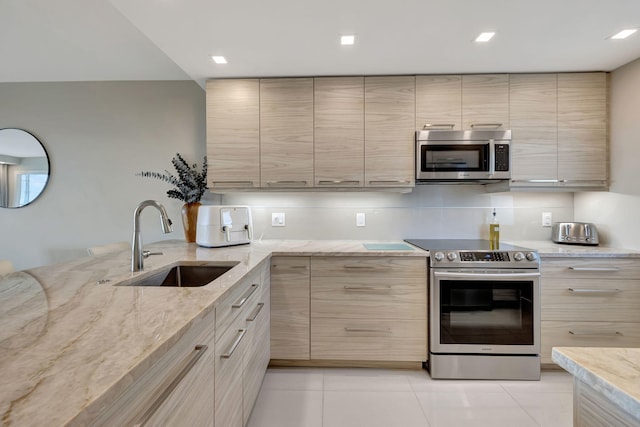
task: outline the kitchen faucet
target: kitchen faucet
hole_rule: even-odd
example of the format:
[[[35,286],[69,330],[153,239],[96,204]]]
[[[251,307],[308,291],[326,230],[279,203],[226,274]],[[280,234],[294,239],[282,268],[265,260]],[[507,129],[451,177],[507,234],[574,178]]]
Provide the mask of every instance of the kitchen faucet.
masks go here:
[[[143,251],[143,248],[141,236],[139,216],[143,209],[148,206],[153,206],[159,210],[161,217],[161,224],[164,234],[172,232],[172,224],[163,205],[156,201],[152,200],[146,200],[140,203],[139,203],[134,212],[134,228],[132,246],[132,272],[141,271],[143,270],[143,259],[151,255],[163,254],[161,252],[155,253],[147,251]]]

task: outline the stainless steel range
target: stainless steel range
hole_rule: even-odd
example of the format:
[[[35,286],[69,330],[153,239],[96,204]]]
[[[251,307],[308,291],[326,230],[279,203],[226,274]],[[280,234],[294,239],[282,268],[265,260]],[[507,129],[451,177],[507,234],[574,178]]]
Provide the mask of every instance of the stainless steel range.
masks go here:
[[[539,258],[536,252],[525,248],[502,244],[498,250],[489,250],[489,240],[434,240],[408,239],[407,242],[430,252],[429,297],[429,370],[432,378],[481,379],[507,379],[540,380],[540,309]]]

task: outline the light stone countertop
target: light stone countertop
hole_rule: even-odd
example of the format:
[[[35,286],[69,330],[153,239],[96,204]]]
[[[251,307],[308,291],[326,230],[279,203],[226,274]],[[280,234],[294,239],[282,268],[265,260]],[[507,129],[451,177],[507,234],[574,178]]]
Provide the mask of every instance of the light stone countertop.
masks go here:
[[[90,405],[107,405],[129,384],[164,354],[182,335],[190,325],[213,310],[217,301],[259,265],[268,261],[271,255],[326,256],[428,256],[428,252],[417,250],[367,250],[362,243],[403,243],[399,241],[294,241],[255,241],[248,245],[220,248],[204,248],[181,241],[164,241],[144,246],[164,254],[146,258],[144,272],[130,273],[131,260],[129,251],[82,258],[66,263],[32,269],[0,278],[0,307],[3,313],[3,332],[0,336],[0,412],[4,426],[63,426]],[[113,286],[118,283],[146,275],[180,261],[192,263],[205,262],[240,262],[237,266],[210,284],[196,288],[138,287]]]
[[[552,351],[552,357],[553,361],[577,378],[600,393],[605,397],[639,420],[640,420],[640,348],[612,348],[568,347],[555,347]]]
[[[508,243],[519,246],[536,250],[541,257],[619,257],[640,258],[640,251],[631,249],[615,248],[600,245],[596,246],[592,246],[568,244],[560,244],[552,242],[550,241],[509,241]]]

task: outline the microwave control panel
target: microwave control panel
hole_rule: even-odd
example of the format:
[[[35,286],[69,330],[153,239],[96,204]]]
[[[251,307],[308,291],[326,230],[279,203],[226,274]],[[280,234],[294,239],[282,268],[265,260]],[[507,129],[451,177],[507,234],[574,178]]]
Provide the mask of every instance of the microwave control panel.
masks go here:
[[[509,144],[495,144],[495,171],[509,171]]]

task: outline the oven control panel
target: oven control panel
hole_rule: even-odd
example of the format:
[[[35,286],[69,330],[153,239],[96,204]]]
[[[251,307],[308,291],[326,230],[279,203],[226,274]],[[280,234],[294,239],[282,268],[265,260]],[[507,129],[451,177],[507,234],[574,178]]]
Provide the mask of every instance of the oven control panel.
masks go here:
[[[539,259],[536,252],[513,251],[437,251],[432,253],[430,262],[432,267],[438,266],[443,267],[449,266],[454,267],[470,267],[482,265],[485,268],[504,268],[514,266],[521,268],[538,268],[539,264]]]

